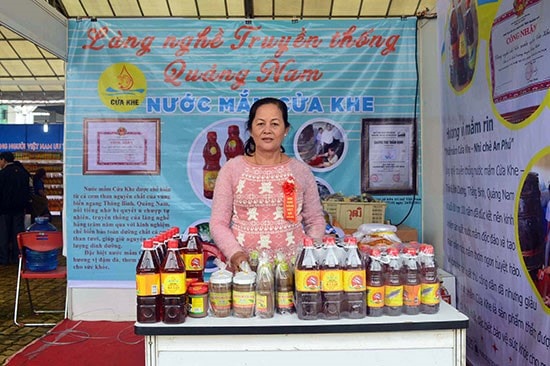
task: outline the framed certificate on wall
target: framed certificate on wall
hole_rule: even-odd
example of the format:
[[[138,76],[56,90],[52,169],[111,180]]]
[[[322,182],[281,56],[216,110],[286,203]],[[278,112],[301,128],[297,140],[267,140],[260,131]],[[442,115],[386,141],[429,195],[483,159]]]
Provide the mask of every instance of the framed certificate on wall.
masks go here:
[[[361,188],[363,193],[376,194],[388,194],[411,195],[417,193],[416,174],[417,163],[416,158],[416,122],[414,118],[362,119],[361,148]]]
[[[84,119],[84,127],[83,174],[111,174],[126,175],[147,174],[160,175],[160,119]]]

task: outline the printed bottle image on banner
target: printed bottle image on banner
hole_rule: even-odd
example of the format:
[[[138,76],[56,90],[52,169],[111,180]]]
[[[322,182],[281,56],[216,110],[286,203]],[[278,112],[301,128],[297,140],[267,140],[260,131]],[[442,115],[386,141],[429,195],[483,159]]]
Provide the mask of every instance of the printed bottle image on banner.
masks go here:
[[[475,1],[469,0],[453,0],[447,18],[447,31],[445,35],[445,47],[446,51],[443,55],[447,72],[448,79],[453,89],[458,92],[463,90],[470,84],[473,79],[476,65],[478,42],[479,38],[478,33],[478,26],[477,11]]]
[[[188,152],[187,171],[188,179],[194,193],[205,205],[210,206],[216,181],[217,175],[222,166],[230,159],[238,155],[242,155],[244,151],[243,143],[248,137],[247,133],[243,133],[246,120],[237,118],[227,118],[213,123],[202,130],[195,138]]]

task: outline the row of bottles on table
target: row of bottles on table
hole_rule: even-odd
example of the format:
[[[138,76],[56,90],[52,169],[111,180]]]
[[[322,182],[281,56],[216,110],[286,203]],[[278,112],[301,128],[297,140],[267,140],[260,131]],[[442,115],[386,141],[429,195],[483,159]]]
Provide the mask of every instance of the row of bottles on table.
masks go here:
[[[178,244],[179,253],[186,267],[186,274],[187,278],[196,278],[200,281],[203,282],[204,267],[205,263],[203,249],[203,242],[198,232],[198,228],[193,226],[188,228],[188,234],[185,240],[181,238],[178,227],[174,227],[164,232],[160,233],[151,239],[156,253],[161,264],[167,255],[168,244],[171,239],[175,240]]]
[[[366,314],[366,275],[365,264],[357,247],[357,241],[353,236],[344,237],[345,255],[338,251],[334,237],[326,236],[323,240],[323,248],[316,248],[312,239],[306,237],[296,262],[295,278],[296,294],[296,311],[299,318],[307,320],[322,318],[323,319],[338,319],[342,317],[351,318],[363,318]],[[319,251],[325,252],[319,255]]]
[[[431,314],[439,312],[439,280],[437,274],[437,265],[434,258],[433,246],[426,244],[416,244],[404,245],[400,248],[394,246],[386,247],[373,247],[365,257],[358,249],[355,237],[349,236],[344,238],[344,248],[336,247],[334,237],[325,237],[322,246],[316,247],[311,238],[305,238],[304,243],[296,262],[295,278],[296,290],[296,311],[300,319],[329,319],[374,317],[384,315],[396,316],[402,314],[415,315],[421,313]]]
[[[275,313],[284,314],[291,314],[295,312],[294,297],[294,281],[291,269],[288,262],[282,253],[277,252],[273,266],[266,252],[261,252],[258,256],[258,262],[256,270],[255,305],[255,309],[254,314],[261,318],[269,318],[273,317]]]
[[[142,252],[136,268],[137,314],[137,321],[145,323],[162,321],[166,323],[183,323],[187,315],[188,302],[187,295],[187,282],[191,279],[200,284],[203,280],[204,258],[202,243],[196,227],[189,227],[186,240],[181,240],[178,228],[173,228],[151,239],[144,240],[142,247]]]
[[[212,274],[210,281],[210,304],[213,316],[224,317],[231,315],[241,318],[248,318],[255,316],[262,318],[272,318],[275,313],[284,314],[291,314],[295,312],[294,301],[294,282],[292,272],[288,262],[282,253],[277,253],[273,264],[266,252],[252,254],[257,256],[258,263],[253,269],[246,261],[242,264],[239,271],[233,276],[231,272],[225,270],[223,265],[217,264],[222,269]]]
[[[295,273],[282,253],[277,253],[274,267],[265,253],[251,253],[251,262],[255,270],[247,268],[233,275],[230,271],[221,270],[213,274],[208,285],[202,282],[202,242],[195,227],[190,227],[186,241],[180,239],[178,230],[170,230],[161,236],[144,241],[142,254],[136,268],[138,322],[149,322],[182,323],[187,315],[197,317],[207,316],[208,307],[213,316],[221,317],[230,316],[271,318],[275,313],[288,314],[296,312],[299,319],[321,319],[362,318],[366,316],[435,313],[439,310],[439,283],[432,245],[413,243],[401,246],[382,246],[372,247],[366,256],[360,252],[355,237],[349,236],[344,238],[344,247],[337,245],[334,237],[326,236],[321,246],[315,246],[312,238],[305,238],[297,259]],[[195,281],[193,289],[189,287],[190,281]],[[165,251],[160,248],[167,242]],[[230,275],[222,277],[223,271]]]
[[[216,180],[220,169],[221,149],[217,141],[217,131],[207,131],[207,140],[203,148],[203,157],[204,161],[203,172],[203,196],[212,200]],[[228,160],[244,153],[244,144],[239,135],[240,133],[238,125],[230,125],[228,128],[228,136],[225,143],[223,151],[227,161]]]
[[[371,248],[366,258],[368,264],[367,273],[367,315],[375,317],[384,314],[394,316],[402,314],[415,315],[420,313],[433,314],[438,312],[440,300],[439,289],[440,284],[437,274],[437,266],[432,245],[411,243],[400,248],[394,246],[386,247],[375,247]]]

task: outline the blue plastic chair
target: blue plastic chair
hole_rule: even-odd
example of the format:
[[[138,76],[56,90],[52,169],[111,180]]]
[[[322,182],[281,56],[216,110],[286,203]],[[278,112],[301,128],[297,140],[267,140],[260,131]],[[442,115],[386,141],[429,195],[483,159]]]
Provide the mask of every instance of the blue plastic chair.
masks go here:
[[[67,297],[65,293],[65,310],[57,309],[37,310],[34,306],[32,299],[29,280],[44,280],[67,279],[67,271],[66,266],[61,266],[57,265],[57,257],[54,268],[48,263],[44,266],[35,263],[29,262],[27,257],[29,252],[36,257],[44,256],[44,258],[51,258],[50,253],[61,253],[63,246],[63,238],[61,232],[51,231],[33,231],[19,233],[17,237],[19,252],[19,265],[15,300],[14,315],[14,323],[18,326],[53,326],[57,323],[28,323],[18,322],[18,316],[21,280],[24,279],[26,283],[28,297],[31,309],[34,314],[51,313],[64,313],[64,317],[67,318]]]

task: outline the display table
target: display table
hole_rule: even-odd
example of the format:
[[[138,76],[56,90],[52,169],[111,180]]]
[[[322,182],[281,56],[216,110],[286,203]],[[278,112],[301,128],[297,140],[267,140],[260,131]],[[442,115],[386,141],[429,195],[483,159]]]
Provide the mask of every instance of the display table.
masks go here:
[[[465,340],[468,317],[443,301],[439,313],[432,315],[401,316],[393,317],[386,316],[375,318],[307,321],[298,319],[296,315],[277,315],[270,319],[252,318],[248,319],[207,317],[200,319],[187,318],[185,324],[169,325],[161,323],[147,324],[135,323],[135,333],[145,336],[146,365],[181,365],[190,366],[221,365],[225,366],[240,365],[297,365],[334,366],[342,363],[349,364],[393,365],[405,361],[408,366],[442,365],[457,366],[466,364]]]

